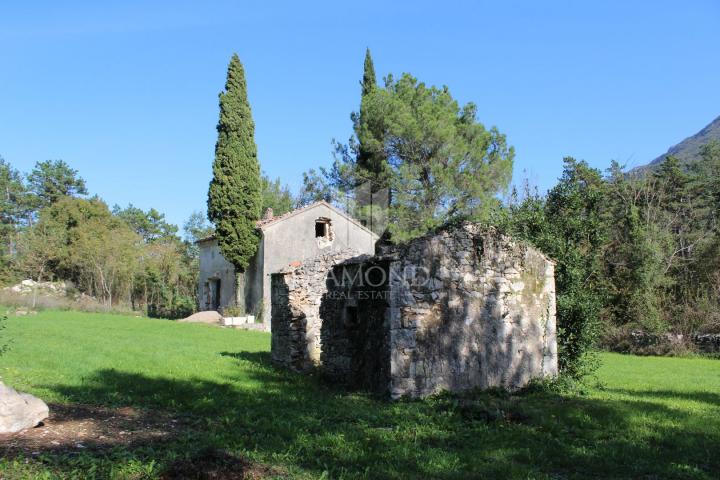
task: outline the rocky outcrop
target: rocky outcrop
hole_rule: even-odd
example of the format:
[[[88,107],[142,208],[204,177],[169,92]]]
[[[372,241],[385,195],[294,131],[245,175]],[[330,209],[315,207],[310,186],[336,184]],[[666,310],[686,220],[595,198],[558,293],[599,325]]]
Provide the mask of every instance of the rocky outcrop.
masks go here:
[[[30,294],[36,292],[40,294],[61,297],[66,296],[68,288],[67,282],[37,282],[31,279],[26,279],[15,285],[4,288],[4,290],[23,295]]]
[[[0,382],[0,433],[14,433],[25,429],[34,427],[47,418],[49,414],[49,410],[46,404],[38,398],[26,393],[21,393],[7,386]]]

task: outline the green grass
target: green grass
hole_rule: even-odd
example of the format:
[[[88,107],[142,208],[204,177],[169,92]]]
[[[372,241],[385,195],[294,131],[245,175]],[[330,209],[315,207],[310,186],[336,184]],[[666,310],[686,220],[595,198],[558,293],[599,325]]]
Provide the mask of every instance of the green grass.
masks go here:
[[[605,354],[598,376],[601,384],[581,394],[526,393],[521,395],[486,393],[453,397],[445,394],[425,401],[389,402],[327,386],[315,377],[301,376],[274,369],[269,362],[269,335],[149,319],[109,315],[48,311],[36,315],[10,319],[4,334],[12,339],[11,350],[0,359],[0,375],[6,383],[52,402],[129,406],[187,416],[187,427],[179,437],[165,444],[58,455],[46,454],[30,461],[6,459],[0,461],[0,478],[156,478],[177,458],[192,458],[211,447],[267,465],[277,466],[293,478],[630,478],[684,478],[711,479],[720,477],[720,360],[640,357]]]

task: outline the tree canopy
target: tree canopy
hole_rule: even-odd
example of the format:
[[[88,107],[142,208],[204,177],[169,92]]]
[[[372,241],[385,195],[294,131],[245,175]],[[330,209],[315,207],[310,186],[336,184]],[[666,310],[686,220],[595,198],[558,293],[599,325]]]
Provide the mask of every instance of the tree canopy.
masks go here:
[[[49,160],[38,162],[28,176],[28,185],[29,189],[35,196],[37,200],[37,209],[50,205],[65,196],[84,195],[88,193],[86,188],[85,181],[78,175],[78,171],[70,167],[67,163],[62,160]]]
[[[476,120],[477,108],[472,102],[460,107],[447,88],[428,87],[407,73],[398,80],[388,77],[385,88],[375,90],[365,98],[366,108],[364,115],[369,126],[363,133],[363,146],[373,155],[385,158],[389,169],[387,174],[390,200],[388,225],[393,238],[400,241],[420,235],[442,224],[461,218],[485,219],[497,204],[496,194],[508,186],[511,177],[514,152],[507,144],[505,136],[495,128],[487,129]]]

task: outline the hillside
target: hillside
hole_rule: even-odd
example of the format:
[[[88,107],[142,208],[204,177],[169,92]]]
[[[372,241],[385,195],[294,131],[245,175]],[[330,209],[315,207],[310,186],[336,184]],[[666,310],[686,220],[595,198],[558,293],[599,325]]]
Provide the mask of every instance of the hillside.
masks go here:
[[[671,155],[676,157],[683,163],[692,163],[699,158],[700,147],[705,144],[714,139],[720,141],[720,115],[699,132],[685,139],[679,143],[669,148],[667,152],[661,155],[648,164],[646,167],[652,167],[663,161],[667,156]]]

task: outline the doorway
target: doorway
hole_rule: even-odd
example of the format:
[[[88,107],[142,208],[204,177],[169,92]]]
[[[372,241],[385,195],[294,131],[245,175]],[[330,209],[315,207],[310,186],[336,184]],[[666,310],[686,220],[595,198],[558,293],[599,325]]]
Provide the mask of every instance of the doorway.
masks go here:
[[[220,306],[220,299],[221,283],[220,279],[209,279],[208,283],[209,287],[210,309],[217,311]]]

